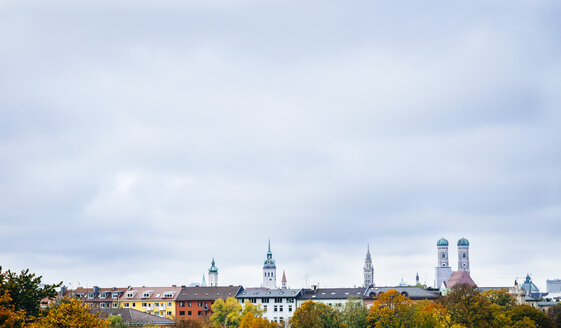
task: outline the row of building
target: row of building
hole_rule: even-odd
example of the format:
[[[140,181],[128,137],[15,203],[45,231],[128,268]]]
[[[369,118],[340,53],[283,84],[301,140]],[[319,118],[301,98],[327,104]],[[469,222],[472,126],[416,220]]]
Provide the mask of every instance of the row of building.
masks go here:
[[[317,288],[317,287],[297,289],[279,288],[275,289],[263,288],[245,288],[241,286],[200,286],[190,287],[186,286],[152,287],[143,287],[109,288],[77,288],[72,290],[62,289],[60,295],[81,299],[92,309],[111,309],[120,308],[137,310],[142,312],[161,317],[177,319],[197,318],[208,316],[212,311],[212,305],[216,300],[234,297],[242,304],[249,302],[260,306],[264,311],[264,318],[280,323],[288,321],[296,309],[305,301],[312,300],[336,307],[341,307],[352,298],[362,300],[366,306],[371,305],[377,295],[393,288],[402,294],[414,300],[426,299],[433,300],[440,296],[439,290],[428,290],[415,286],[377,287],[371,286],[364,288]]]

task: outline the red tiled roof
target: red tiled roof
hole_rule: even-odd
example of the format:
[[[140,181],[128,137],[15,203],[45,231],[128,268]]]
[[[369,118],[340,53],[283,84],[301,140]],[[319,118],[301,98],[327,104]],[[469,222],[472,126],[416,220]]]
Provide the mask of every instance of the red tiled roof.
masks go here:
[[[446,287],[448,288],[452,288],[455,286],[462,284],[466,284],[471,286],[478,287],[467,272],[468,271],[460,270],[454,272],[451,277],[446,283]]]

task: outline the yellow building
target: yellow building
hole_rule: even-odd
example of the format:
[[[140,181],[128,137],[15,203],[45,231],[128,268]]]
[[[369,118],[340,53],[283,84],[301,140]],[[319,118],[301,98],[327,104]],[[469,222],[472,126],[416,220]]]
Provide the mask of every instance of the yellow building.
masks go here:
[[[173,286],[171,287],[129,287],[120,299],[120,307],[133,309],[155,315],[171,319],[174,319],[176,314],[175,301],[182,287]]]

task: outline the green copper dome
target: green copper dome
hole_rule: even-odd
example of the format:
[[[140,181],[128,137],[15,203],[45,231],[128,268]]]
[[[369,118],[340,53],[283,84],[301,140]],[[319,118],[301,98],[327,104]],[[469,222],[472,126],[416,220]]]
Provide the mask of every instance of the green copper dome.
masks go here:
[[[213,257],[211,264],[211,267],[209,269],[209,273],[218,272],[218,270],[216,266],[215,265],[215,261]]]
[[[437,241],[437,246],[449,246],[449,242],[446,239],[442,238]]]
[[[457,246],[469,246],[469,242],[466,238],[462,238],[458,241]]]

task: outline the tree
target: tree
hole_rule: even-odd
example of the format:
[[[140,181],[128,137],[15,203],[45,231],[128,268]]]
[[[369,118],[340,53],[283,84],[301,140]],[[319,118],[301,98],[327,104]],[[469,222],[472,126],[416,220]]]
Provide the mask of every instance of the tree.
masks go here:
[[[456,286],[444,297],[440,301],[450,315],[453,322],[469,328],[482,328],[491,327],[493,322],[493,318],[491,310],[491,302],[485,297],[481,293],[476,287],[465,284],[461,284]]]
[[[367,317],[367,325],[371,328],[389,328],[412,327],[414,326],[413,309],[411,300],[407,297],[401,294],[394,289],[391,289],[386,292],[379,294],[375,300],[371,308]]]
[[[363,300],[355,297],[353,297],[348,299],[348,300],[341,312],[341,320],[347,327],[352,328],[367,328],[367,323],[366,319],[368,315],[368,310],[364,305]]]
[[[517,305],[512,307],[509,314],[513,323],[517,323],[523,321],[525,317],[529,318],[534,322],[537,328],[554,328],[553,323],[543,312],[528,305]]]
[[[225,300],[220,299],[216,300],[211,307],[212,311],[211,320],[212,323],[217,326],[228,327],[237,327],[241,318],[242,306],[235,298],[231,297]]]
[[[556,328],[561,328],[561,304],[557,304],[549,309],[547,313],[548,316]]]
[[[517,322],[513,325],[513,328],[536,328],[536,325],[534,321],[527,317],[524,317],[523,319]]]
[[[261,317],[257,317],[251,312],[247,312],[242,318],[241,320],[238,328],[276,328],[279,326],[274,322],[270,322],[270,321],[266,319]]]
[[[494,289],[488,290],[483,292],[482,295],[489,300],[492,304],[496,304],[503,308],[507,310],[511,308],[512,306],[516,305],[516,301],[514,297],[507,291],[502,289]]]
[[[22,327],[25,322],[25,313],[22,311],[16,311],[12,303],[12,300],[6,290],[0,296],[0,327],[5,328],[11,328]]]
[[[414,304],[415,312],[415,327],[422,328],[458,328],[462,326],[454,324],[450,316],[445,308],[440,304],[425,300],[426,301],[420,301]]]
[[[175,327],[178,328],[205,328],[206,325],[205,325],[204,321],[198,318],[190,318],[186,319],[182,319],[178,321]]]
[[[107,318],[108,323],[109,321],[109,327],[114,328],[126,328],[127,326],[121,316],[117,315],[110,315]]]
[[[290,321],[292,328],[337,328],[342,326],[341,320],[337,312],[332,308],[326,304],[313,302],[311,299],[302,303],[302,305],[296,309]]]
[[[52,285],[46,284],[41,287],[41,276],[36,277],[34,273],[29,273],[29,270],[22,270],[19,275],[9,270],[3,273],[0,266],[0,294],[8,293],[8,294],[11,299],[11,303],[16,311],[23,311],[28,320],[31,320],[39,315],[41,308],[41,301],[46,298],[54,298],[57,294],[55,288],[60,286],[62,283]]]
[[[109,322],[102,319],[97,315],[92,314],[87,306],[81,301],[74,299],[63,299],[58,303],[49,308],[48,311],[40,316],[37,321],[27,326],[30,328],[109,328]]]

